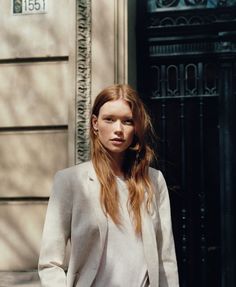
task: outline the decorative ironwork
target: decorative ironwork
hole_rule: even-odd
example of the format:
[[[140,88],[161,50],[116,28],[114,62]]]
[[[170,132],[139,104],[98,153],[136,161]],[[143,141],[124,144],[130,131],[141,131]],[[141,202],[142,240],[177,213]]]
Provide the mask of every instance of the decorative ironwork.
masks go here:
[[[196,42],[181,44],[168,44],[162,45],[157,42],[155,42],[155,39],[150,39],[149,42],[149,53],[150,57],[160,56],[165,55],[165,56],[174,54],[177,55],[183,55],[184,52],[186,56],[187,55],[195,55],[199,53],[210,53],[212,54],[225,51],[236,51],[236,43],[233,43],[229,41],[206,42]]]
[[[156,6],[161,8],[168,7],[177,6],[179,1],[180,0],[156,0],[155,3],[156,1]]]
[[[192,8],[204,7],[208,8],[225,7],[235,6],[236,5],[236,1],[232,0],[149,0],[148,3],[148,8],[149,12],[154,12],[158,10],[159,9],[174,8],[172,7],[179,8],[187,7]]]
[[[199,96],[206,97],[218,96],[218,68],[216,64],[212,63],[186,63],[188,64],[153,65],[150,67],[151,81],[151,98],[154,99],[180,98],[199,97]]]
[[[153,116],[157,133],[160,137],[159,145],[157,151],[160,156],[159,166],[165,173],[169,187],[173,214],[172,218],[175,235],[181,283],[182,287],[214,286],[220,287],[221,282],[231,282],[231,286],[235,286],[235,281],[233,277],[232,258],[230,252],[234,247],[232,232],[233,223],[229,222],[229,213],[226,221],[225,210],[230,210],[229,206],[233,206],[229,200],[235,183],[233,175],[229,176],[235,166],[233,155],[233,145],[227,145],[236,140],[233,132],[235,115],[236,77],[236,0],[229,1],[225,0],[214,1],[204,0],[148,0],[149,9],[140,23],[145,23],[143,45],[140,54],[147,55],[147,59],[140,63],[139,81],[143,82],[142,90],[146,90],[148,104]],[[226,173],[229,184],[227,185],[224,177]],[[222,235],[226,233],[226,240],[222,241]],[[196,276],[196,268],[199,272]]]
[[[197,16],[195,10],[187,10],[181,11],[177,10],[165,11],[160,10],[160,11],[154,13],[150,13],[150,17],[148,19],[148,28],[168,27],[189,26],[207,25],[211,25],[215,23],[219,23],[219,27],[224,23],[228,23],[233,20],[232,26],[235,21],[235,12],[233,12],[235,8],[231,11],[227,8],[220,8],[208,10],[203,8],[199,8]],[[209,29],[207,32],[209,33]]]
[[[185,0],[184,2],[186,6],[207,6],[208,2],[209,2],[210,5],[214,6],[218,5],[216,3],[218,2],[213,0],[209,1],[205,0]]]
[[[168,66],[166,71],[167,73],[167,95],[171,97],[179,96],[180,95],[179,90],[179,75],[177,67],[175,65],[172,65]]]
[[[204,65],[203,76],[203,86],[204,92],[205,94],[214,95],[218,94],[218,81],[219,81],[218,77],[218,73],[216,64],[212,63],[208,63]]]
[[[91,0],[77,0],[77,45],[76,49],[77,53],[76,88],[76,140],[76,164],[83,162],[89,159],[90,155],[89,136],[89,125],[91,98]]]

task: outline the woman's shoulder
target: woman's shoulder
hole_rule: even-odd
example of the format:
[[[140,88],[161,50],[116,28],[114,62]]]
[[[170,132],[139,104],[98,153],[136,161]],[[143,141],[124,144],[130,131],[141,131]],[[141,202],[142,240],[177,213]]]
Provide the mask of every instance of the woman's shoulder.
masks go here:
[[[162,172],[159,170],[150,167],[149,169],[149,173],[150,179],[154,189],[154,194],[156,195],[156,199],[159,203],[162,197],[163,199],[168,193],[168,191],[165,179]]]
[[[93,166],[91,162],[85,162],[80,164],[69,167],[64,169],[58,170],[55,174],[53,182],[52,193],[55,196],[59,198],[67,198],[66,200],[67,202],[69,197],[70,198],[76,193],[74,192],[80,190],[81,192],[76,194],[81,194],[82,190],[82,186],[86,185],[87,182],[90,176],[91,170]]]
[[[57,177],[72,177],[74,176],[79,177],[77,176],[84,178],[85,175],[91,172],[93,172],[93,165],[91,161],[87,161],[70,167],[68,167],[64,169],[58,170],[55,175]]]
[[[165,182],[165,180],[162,172],[159,170],[152,167],[149,167],[149,175],[152,181],[156,182],[157,180],[158,184],[164,183],[162,182]]]

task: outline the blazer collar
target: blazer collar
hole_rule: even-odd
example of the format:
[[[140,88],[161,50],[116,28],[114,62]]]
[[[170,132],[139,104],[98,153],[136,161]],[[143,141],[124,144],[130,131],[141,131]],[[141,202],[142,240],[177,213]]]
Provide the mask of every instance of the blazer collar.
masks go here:
[[[90,192],[91,196],[91,200],[93,204],[94,210],[96,214],[97,223],[99,228],[102,250],[103,250],[106,238],[107,231],[108,225],[107,218],[104,213],[101,207],[100,200],[100,184],[95,171],[92,161],[89,162],[88,179],[88,188]]]
[[[94,181],[98,181],[98,180],[93,164],[91,160],[89,162],[89,166],[88,175],[90,180]]]

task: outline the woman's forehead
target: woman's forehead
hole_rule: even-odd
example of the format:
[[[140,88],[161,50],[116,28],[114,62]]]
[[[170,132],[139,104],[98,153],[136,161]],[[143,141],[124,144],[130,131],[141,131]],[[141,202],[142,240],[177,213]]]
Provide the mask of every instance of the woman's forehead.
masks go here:
[[[121,114],[132,116],[132,111],[130,105],[126,100],[122,99],[117,99],[119,100],[115,100],[109,101],[102,105],[100,109],[99,114],[118,114],[123,115]]]

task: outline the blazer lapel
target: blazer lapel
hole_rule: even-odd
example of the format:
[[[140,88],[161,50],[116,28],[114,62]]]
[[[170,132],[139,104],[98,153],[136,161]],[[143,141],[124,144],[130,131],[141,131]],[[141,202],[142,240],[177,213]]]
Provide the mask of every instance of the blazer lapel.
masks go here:
[[[157,246],[156,237],[151,215],[147,212],[145,204],[142,204],[141,210],[142,222],[142,235],[144,251],[145,257],[147,262],[148,272],[149,276],[150,286],[153,287],[159,286],[159,262]]]
[[[107,230],[108,227],[107,218],[103,212],[100,202],[100,184],[96,175],[92,162],[91,161],[91,166],[88,173],[88,178],[89,176],[88,182],[88,186],[91,196],[91,201],[93,205],[94,209],[94,211],[96,214],[97,223],[100,231],[101,246],[101,250],[103,251],[106,238]]]

